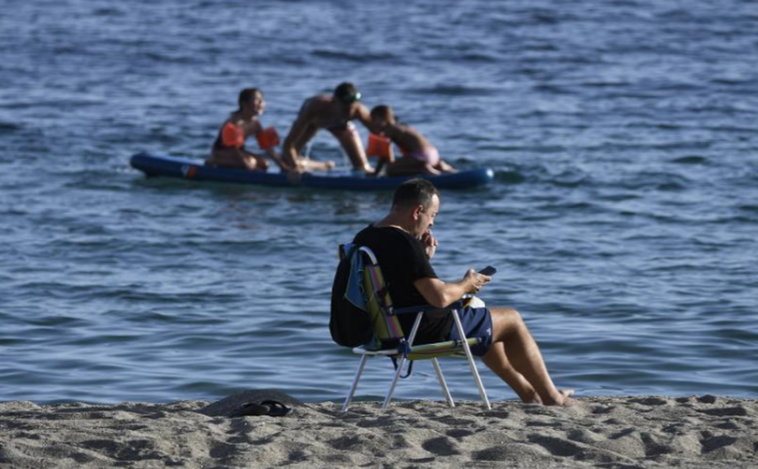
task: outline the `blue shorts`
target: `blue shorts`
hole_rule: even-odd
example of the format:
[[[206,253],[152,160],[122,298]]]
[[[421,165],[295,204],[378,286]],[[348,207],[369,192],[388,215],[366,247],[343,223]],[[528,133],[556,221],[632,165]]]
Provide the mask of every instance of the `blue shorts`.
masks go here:
[[[471,308],[467,307],[459,311],[462,326],[467,338],[477,337],[481,339],[480,343],[471,347],[472,354],[479,356],[485,355],[492,343],[492,318],[488,309],[483,307],[479,308]],[[449,339],[454,340],[460,340],[457,328],[454,323],[450,333]]]

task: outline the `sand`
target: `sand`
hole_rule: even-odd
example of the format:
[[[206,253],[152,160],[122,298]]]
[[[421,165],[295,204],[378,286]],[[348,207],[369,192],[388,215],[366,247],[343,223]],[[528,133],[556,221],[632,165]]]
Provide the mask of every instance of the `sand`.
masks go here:
[[[92,468],[115,467],[155,468],[172,467],[201,468],[251,467],[330,468],[494,467],[539,468],[589,467],[610,468],[758,468],[758,400],[709,396],[677,398],[665,397],[612,397],[580,398],[578,407],[556,408],[497,401],[489,412],[475,402],[463,402],[453,409],[438,401],[395,402],[389,411],[382,411],[378,402],[356,402],[346,414],[340,412],[338,403],[303,404],[280,392],[263,390],[238,393],[218,402],[188,401],[168,404],[124,403],[112,405],[78,403],[43,405],[22,401],[0,403],[0,468]],[[277,398],[294,408],[286,417],[254,416],[231,418],[227,415],[247,400],[259,401],[266,398]]]

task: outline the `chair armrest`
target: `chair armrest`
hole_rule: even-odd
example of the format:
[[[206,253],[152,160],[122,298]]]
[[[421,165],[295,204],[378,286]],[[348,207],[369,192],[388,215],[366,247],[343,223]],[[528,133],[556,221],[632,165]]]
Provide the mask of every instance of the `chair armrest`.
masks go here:
[[[393,308],[393,314],[397,315],[423,312],[424,313],[443,313],[448,312],[454,309],[461,309],[463,306],[463,301],[459,300],[445,307],[441,308],[433,306],[428,304],[408,307],[398,308]]]

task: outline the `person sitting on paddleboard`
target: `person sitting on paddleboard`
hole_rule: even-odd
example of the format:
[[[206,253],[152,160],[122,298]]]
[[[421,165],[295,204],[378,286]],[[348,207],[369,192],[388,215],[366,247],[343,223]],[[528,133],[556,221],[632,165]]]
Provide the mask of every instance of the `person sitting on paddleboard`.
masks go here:
[[[255,136],[261,149],[284,170],[289,170],[275,150],[275,146],[279,144],[279,138],[276,130],[272,127],[264,129],[258,118],[265,111],[265,100],[262,92],[256,88],[246,88],[241,91],[238,99],[239,109],[231,114],[222,126],[212,147],[210,156],[206,160],[206,165],[227,168],[239,168],[260,171],[266,171],[270,165],[264,156],[252,152],[245,147],[245,142],[248,137]]]
[[[369,136],[369,153],[380,157],[380,162],[377,168],[377,175],[384,163],[388,163],[386,171],[388,176],[423,174],[435,175],[456,172],[454,168],[440,158],[438,150],[420,133],[414,128],[397,123],[392,107],[385,105],[380,105],[373,108],[370,114],[373,127],[377,133]],[[395,143],[400,149],[403,155],[400,159],[396,159],[390,143]]]
[[[365,151],[358,132],[352,120],[357,119],[370,130],[371,123],[368,109],[360,102],[361,94],[352,83],[341,83],[334,91],[333,95],[323,94],[306,99],[301,108],[297,117],[284,141],[282,155],[285,162],[291,166],[297,165],[299,171],[306,171],[310,169],[332,169],[334,165],[333,161],[323,162],[310,161],[302,155],[302,151],[306,144],[317,134],[320,129],[326,129],[336,137],[343,149],[350,159],[354,170],[365,172],[369,174],[373,173],[373,169],[368,163]]]

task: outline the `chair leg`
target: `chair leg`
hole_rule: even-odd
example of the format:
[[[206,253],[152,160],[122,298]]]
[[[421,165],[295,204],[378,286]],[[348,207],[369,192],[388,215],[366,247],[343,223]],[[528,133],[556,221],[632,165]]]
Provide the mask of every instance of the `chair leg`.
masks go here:
[[[402,357],[399,362],[395,377],[387,394],[385,400],[383,404],[382,409],[386,409],[389,405],[393,394],[397,384],[402,374],[403,367],[407,360],[406,357]],[[423,315],[420,311],[417,315],[410,335],[408,339],[408,345],[412,346]]]
[[[397,384],[402,374],[403,368],[407,360],[405,357],[401,357],[399,361],[397,370],[396,371],[395,376],[382,406],[382,409],[386,409],[389,405],[393,394]]]
[[[452,313],[459,335],[462,339],[466,356],[481,397],[486,409],[491,410],[491,406],[487,396],[471,352],[470,347],[466,339],[466,336],[457,310],[453,310]]]
[[[454,401],[445,380],[437,358],[432,358],[432,362],[444,394],[448,404],[450,408],[455,407]]]
[[[371,356],[363,355],[360,362],[358,369],[353,381],[351,388],[342,408],[343,412],[347,411],[356,390],[363,371],[365,367],[366,363]]]

